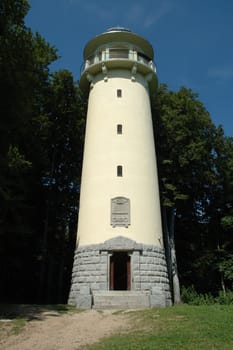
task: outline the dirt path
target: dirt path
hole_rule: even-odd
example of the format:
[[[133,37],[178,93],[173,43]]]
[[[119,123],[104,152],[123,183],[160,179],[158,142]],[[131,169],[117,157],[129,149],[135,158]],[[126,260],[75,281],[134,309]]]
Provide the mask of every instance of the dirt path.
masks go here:
[[[48,313],[44,313],[42,319],[30,321],[18,335],[1,336],[0,341],[0,350],[77,350],[83,345],[95,343],[101,339],[114,333],[126,332],[130,327],[130,321],[127,314],[116,314],[111,310],[98,311],[96,310],[88,310],[80,313],[61,315]]]

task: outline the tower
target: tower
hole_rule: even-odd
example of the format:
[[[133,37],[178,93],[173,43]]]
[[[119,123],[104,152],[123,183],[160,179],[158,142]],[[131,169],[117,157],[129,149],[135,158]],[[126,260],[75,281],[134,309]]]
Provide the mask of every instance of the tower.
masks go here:
[[[80,80],[80,86],[84,93],[89,93],[81,187],[77,242],[73,268],[72,281],[69,302],[85,308],[112,303],[117,300],[118,306],[165,306],[170,304],[170,294],[165,255],[164,253],[157,170],[150,104],[150,94],[155,91],[157,84],[156,70],[153,61],[154,52],[150,43],[145,39],[125,28],[117,27],[108,30],[89,41],[84,50],[84,67]]]

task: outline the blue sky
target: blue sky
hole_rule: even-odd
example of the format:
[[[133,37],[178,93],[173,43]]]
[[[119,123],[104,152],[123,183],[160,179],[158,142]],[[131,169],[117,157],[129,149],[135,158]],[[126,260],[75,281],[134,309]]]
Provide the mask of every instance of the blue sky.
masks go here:
[[[145,0],[141,1],[123,0],[108,1],[104,0],[29,0],[31,8],[26,18],[26,23],[33,31],[37,31],[52,45],[56,46],[61,57],[51,68],[56,70],[65,68],[71,71],[78,81],[83,57],[83,49],[88,40],[109,28],[119,25],[128,28],[149,40],[155,49],[155,62],[157,66],[159,82],[166,83],[171,90],[177,90],[182,86],[190,88],[195,92],[199,94],[199,98],[210,113],[212,119],[216,125],[222,125],[227,136],[233,136],[233,0]]]

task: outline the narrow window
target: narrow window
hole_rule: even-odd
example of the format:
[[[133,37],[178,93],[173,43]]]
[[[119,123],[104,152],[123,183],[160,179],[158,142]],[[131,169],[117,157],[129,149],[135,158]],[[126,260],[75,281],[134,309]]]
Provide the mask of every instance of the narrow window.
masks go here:
[[[118,124],[117,127],[117,134],[122,134],[122,124]]]
[[[118,165],[117,168],[117,175],[118,177],[122,177],[123,175],[123,167],[120,165]]]
[[[117,97],[122,97],[122,90],[121,89],[117,89]]]

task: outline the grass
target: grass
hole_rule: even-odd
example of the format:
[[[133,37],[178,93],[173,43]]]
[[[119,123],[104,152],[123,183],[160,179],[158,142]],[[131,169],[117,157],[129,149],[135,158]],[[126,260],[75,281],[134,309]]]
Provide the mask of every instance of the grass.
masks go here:
[[[134,312],[130,313],[132,320],[132,329],[130,333],[112,336],[104,340],[99,343],[85,348],[85,350],[141,350],[153,350],[157,349],[168,350],[180,350],[184,349],[191,350],[213,350],[217,349],[226,350],[233,350],[233,305],[216,305],[191,306],[186,304],[164,309],[153,309]]]
[[[124,311],[120,310],[114,313],[115,316],[124,314],[130,318],[132,327],[130,331],[109,337],[94,345],[84,347],[85,350],[154,350],[158,349],[163,350],[219,350],[233,350],[233,305],[202,305],[196,306],[184,304],[173,307],[162,309],[153,309],[137,311]],[[1,312],[2,320],[6,319],[6,323],[1,321],[0,326],[0,335],[15,334],[20,333],[28,322],[33,319],[43,319],[44,312],[53,316],[59,316],[59,314],[81,312],[75,308],[65,305],[35,305],[27,306],[23,305],[12,308],[7,307],[8,312]]]
[[[17,318],[13,320],[11,329],[10,330],[10,334],[12,334],[16,335],[20,333],[23,329],[27,323],[28,321],[28,319],[24,317],[17,317]]]

